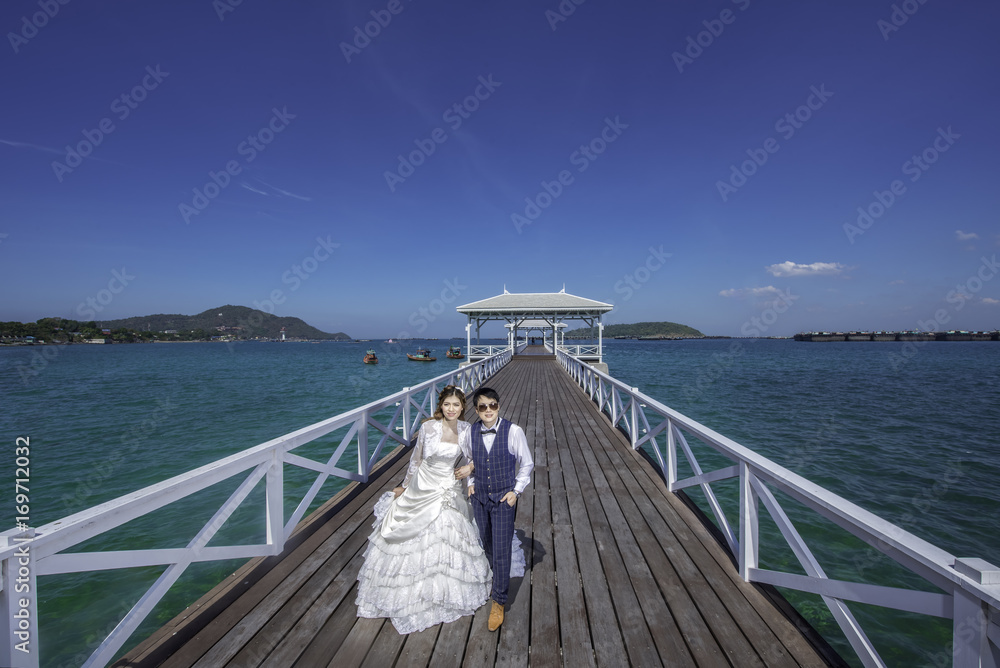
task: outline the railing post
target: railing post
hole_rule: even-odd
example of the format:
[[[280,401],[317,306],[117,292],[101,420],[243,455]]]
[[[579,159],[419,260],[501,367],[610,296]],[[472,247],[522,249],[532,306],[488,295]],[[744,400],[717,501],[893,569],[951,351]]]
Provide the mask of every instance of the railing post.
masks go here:
[[[266,497],[265,503],[267,515],[266,522],[266,536],[267,544],[271,546],[273,554],[280,554],[283,549],[284,537],[283,521],[284,517],[283,468],[283,451],[278,448],[274,448],[271,453],[272,461],[266,473],[265,487]]]
[[[639,412],[638,400],[635,393],[638,393],[638,388],[631,388],[631,394],[630,398],[631,402],[630,421],[630,437],[632,449],[635,449],[638,438],[638,410]]]
[[[3,533],[3,547],[14,546],[19,547],[12,556],[2,561],[2,583],[3,589],[0,593],[0,614],[4,614],[7,625],[7,631],[0,642],[0,665],[15,668],[39,668],[39,623],[37,603],[36,565],[29,541],[34,537],[34,528],[22,531],[14,530]]]
[[[997,654],[990,647],[989,631],[990,625],[988,605],[978,597],[971,594],[960,586],[956,586],[953,592],[954,602],[953,633],[952,655],[954,668],[997,668],[998,662]],[[991,585],[1000,583],[1000,569],[981,559],[967,559],[959,558],[954,565],[955,570],[979,584]]]
[[[403,399],[403,415],[404,439],[409,443],[412,439],[411,432],[410,409],[411,402],[410,399],[410,387],[404,387],[403,390],[405,393]]]
[[[758,496],[752,485],[754,475],[747,462],[741,461],[739,465],[740,469],[740,489],[739,566],[740,577],[745,581],[750,582],[749,569],[757,569],[759,561],[759,542],[758,519],[759,503]]]
[[[665,471],[668,490],[672,492],[677,481],[677,461],[676,442],[673,421],[669,418],[667,418],[666,454],[667,466]]]
[[[358,472],[361,478],[361,483],[367,483],[369,471],[368,468],[368,454],[367,450],[368,446],[368,420],[367,422],[368,414],[366,410],[359,418],[361,423],[357,432],[358,443],[357,447],[358,467]]]

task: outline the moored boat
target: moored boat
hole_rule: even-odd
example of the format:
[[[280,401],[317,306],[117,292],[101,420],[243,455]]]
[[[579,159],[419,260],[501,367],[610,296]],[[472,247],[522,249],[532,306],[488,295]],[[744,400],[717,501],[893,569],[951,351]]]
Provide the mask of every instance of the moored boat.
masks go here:
[[[431,350],[427,349],[419,349],[413,354],[407,354],[407,359],[414,361],[431,362],[436,361],[436,358],[431,356]]]
[[[451,346],[446,353],[446,357],[454,359],[464,359],[465,357],[461,350],[461,346]]]

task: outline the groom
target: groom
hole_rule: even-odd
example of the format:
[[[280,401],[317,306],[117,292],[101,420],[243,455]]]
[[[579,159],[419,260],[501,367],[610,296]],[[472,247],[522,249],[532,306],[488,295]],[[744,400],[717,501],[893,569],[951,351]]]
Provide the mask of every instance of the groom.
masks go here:
[[[468,492],[484,549],[493,572],[492,605],[488,623],[489,632],[496,631],[503,622],[504,608],[508,595],[515,511],[518,498],[530,481],[533,461],[524,432],[519,426],[499,417],[499,397],[496,391],[483,386],[473,395],[473,404],[481,420],[472,426],[471,443],[474,475],[469,477]]]

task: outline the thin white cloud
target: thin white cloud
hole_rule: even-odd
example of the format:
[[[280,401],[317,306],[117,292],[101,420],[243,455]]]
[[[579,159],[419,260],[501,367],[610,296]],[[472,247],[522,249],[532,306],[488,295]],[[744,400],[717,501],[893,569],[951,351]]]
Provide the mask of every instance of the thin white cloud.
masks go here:
[[[256,193],[268,196],[275,194],[305,201],[311,201],[311,198],[295,194],[283,189],[265,182],[261,179],[256,177],[251,178],[255,181],[271,192],[252,187],[247,182],[242,182],[243,187]]]
[[[60,150],[38,145],[25,142],[18,142],[0,139],[0,144],[2,144],[17,148],[26,148],[57,155],[66,156],[66,149]],[[129,166],[122,163],[115,161],[88,155],[82,159],[90,160],[123,166]]]
[[[240,183],[242,187],[248,190],[265,196],[270,196],[267,192],[255,188],[250,185],[245,181]]]
[[[817,262],[810,264],[800,264],[788,261],[782,263],[771,265],[765,268],[768,272],[777,277],[786,277],[816,275],[839,275],[847,268],[844,264],[836,263]]]
[[[731,289],[720,291],[719,295],[725,297],[747,297],[745,296],[757,297],[769,295],[776,295],[782,293],[779,289],[772,286],[764,287]]]
[[[275,189],[274,190],[283,195],[304,201],[311,201],[310,197],[301,196],[279,188],[271,186]]]
[[[1000,300],[995,299],[987,297],[982,298],[982,303],[992,305],[996,305],[1000,304]]]
[[[62,155],[66,152],[59,150],[23,142],[17,142],[0,139],[0,144],[6,145],[19,148],[29,148],[58,155]]]
[[[974,233],[967,233],[960,230],[956,230],[956,237],[958,241],[966,241],[974,239],[978,240],[979,238],[978,234]]]

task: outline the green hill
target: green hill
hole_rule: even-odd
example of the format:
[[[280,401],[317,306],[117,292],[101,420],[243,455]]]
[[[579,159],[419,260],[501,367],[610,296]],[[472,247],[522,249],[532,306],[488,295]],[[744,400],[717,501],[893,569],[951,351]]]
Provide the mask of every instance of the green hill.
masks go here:
[[[107,321],[99,321],[99,326],[111,329],[122,327],[139,331],[162,332],[168,330],[202,330],[213,333],[217,332],[219,327],[227,327],[226,334],[233,334],[240,338],[280,338],[284,326],[286,338],[297,338],[323,340],[351,340],[350,336],[342,332],[332,334],[324,332],[295,317],[280,317],[243,306],[227,305],[205,311],[196,315],[166,314],[158,314]]]
[[[674,338],[704,338],[704,334],[691,327],[671,322],[640,322],[642,323],[608,325],[604,327],[603,338],[616,338],[614,337],[651,339]],[[581,328],[565,332],[565,338],[597,338],[597,328]]]

